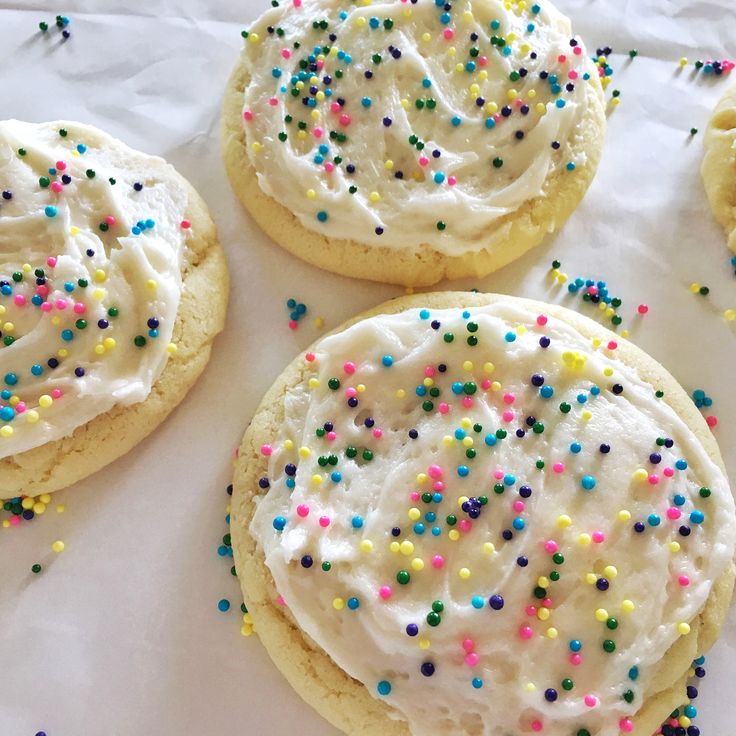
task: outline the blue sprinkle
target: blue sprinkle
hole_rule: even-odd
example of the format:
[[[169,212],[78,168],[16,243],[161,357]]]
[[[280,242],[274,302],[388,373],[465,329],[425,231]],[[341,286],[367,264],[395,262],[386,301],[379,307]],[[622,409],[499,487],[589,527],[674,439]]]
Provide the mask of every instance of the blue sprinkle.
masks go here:
[[[363,517],[355,515],[352,519],[351,523],[353,528],[358,529],[362,527],[363,527],[364,523]]]
[[[281,516],[276,516],[273,521],[273,527],[278,531],[282,531],[285,527],[286,523],[286,519]]]
[[[382,363],[385,367],[389,367],[392,366],[393,362],[394,362],[393,357],[389,355],[384,355],[382,359]]]
[[[230,604],[229,600],[225,599],[221,599],[218,603],[218,607],[219,611],[223,612],[227,612],[230,608]]]

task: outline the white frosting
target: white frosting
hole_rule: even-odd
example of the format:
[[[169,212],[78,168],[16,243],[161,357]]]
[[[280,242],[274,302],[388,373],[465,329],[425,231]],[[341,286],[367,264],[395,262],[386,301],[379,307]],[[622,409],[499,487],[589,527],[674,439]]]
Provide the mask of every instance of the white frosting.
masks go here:
[[[539,720],[544,734],[568,736],[585,727],[595,736],[618,736],[621,719],[634,718],[660,659],[704,606],[713,584],[734,556],[734,506],[726,479],[689,428],[649,384],[605,346],[596,348],[570,325],[553,318],[542,327],[529,307],[499,303],[472,310],[469,321],[459,310],[412,311],[368,319],[320,342],[302,382],[285,396],[285,418],[269,448],[269,493],[259,498],[251,528],[279,591],[299,626],[349,675],[361,681],[376,698],[381,680],[392,684],[385,700],[416,734],[528,735]],[[476,521],[460,508],[462,498],[488,496]],[[430,492],[437,479],[444,483],[440,504],[410,497],[413,491]],[[426,619],[435,599],[444,602],[440,625],[431,627]],[[530,381],[538,373],[554,394],[547,399]],[[454,394],[452,383],[475,382],[474,394]],[[572,663],[570,641],[580,640],[582,662]],[[440,397],[417,396],[416,386],[441,389]],[[465,639],[471,639],[478,663],[466,663]],[[468,459],[460,430],[464,428],[477,455]],[[501,428],[509,433],[490,447],[484,439]],[[314,434],[326,422],[333,423],[334,438]],[[332,454],[339,462],[322,468],[317,459]],[[349,408],[345,393],[355,390],[359,406]],[[419,510],[424,533],[416,533],[413,508]],[[504,598],[501,611],[488,606],[492,595]],[[431,465],[442,468],[441,478],[426,478]],[[411,573],[408,585],[396,582],[400,570]],[[657,446],[657,437],[674,439],[674,447]],[[419,671],[427,661],[436,667],[431,677]],[[615,653],[603,652],[603,641],[615,641]],[[546,589],[547,602],[533,595],[538,585]],[[556,703],[545,700],[549,687],[558,691]],[[331,376],[342,381],[338,391],[327,387]],[[356,459],[345,457],[348,445],[359,450]],[[304,554],[314,558],[310,569],[300,563]],[[381,586],[391,586],[391,598],[381,598]],[[286,521],[282,532],[273,527],[277,516]],[[418,625],[418,636],[406,634],[408,624]],[[569,692],[560,684],[567,677],[575,683]],[[618,628],[608,629],[606,618],[617,618]],[[548,348],[540,347],[540,335],[552,339]],[[608,590],[598,590],[599,578],[608,579]],[[432,565],[436,554],[444,558],[443,568]],[[530,639],[522,638],[521,626],[531,627]],[[362,459],[364,447],[373,451],[373,460]],[[555,562],[553,541],[565,560]],[[532,488],[531,497],[522,498],[521,486]],[[517,557],[526,555],[529,566],[519,567]],[[289,462],[298,467],[292,476],[284,470]],[[540,434],[529,426],[536,421],[545,427]],[[630,705],[621,696],[629,690],[634,696]],[[347,361],[355,363],[354,374],[344,370]],[[353,597],[359,608],[341,607]],[[700,497],[700,487],[710,488],[710,497]],[[445,519],[450,513],[458,518],[453,527]],[[477,336],[477,346],[467,345],[468,336]]]
[[[586,166],[579,139],[581,123],[593,96],[601,95],[597,69],[577,38],[579,54],[573,53],[571,23],[548,2],[541,2],[541,11],[509,9],[499,0],[454,2],[447,24],[440,19],[444,11],[431,0],[410,4],[394,0],[357,6],[344,0],[305,0],[296,8],[290,1],[265,13],[251,28],[242,56],[250,81],[245,87],[243,109],[247,150],[262,190],[293,212],[306,228],[329,236],[398,248],[414,248],[425,243],[448,255],[481,250],[506,235],[506,217],[543,193],[544,182],[554,174],[576,176],[566,165]],[[304,72],[299,65],[317,46],[316,70]],[[555,93],[540,72],[557,75],[561,90]],[[435,100],[435,109],[416,109],[417,101]],[[503,37],[510,55],[489,40]],[[324,20],[329,24],[326,30],[313,30],[312,23]],[[331,132],[348,135],[344,144],[330,138]],[[526,76],[511,82],[510,73],[526,69]],[[425,147],[420,151],[408,140],[416,135]],[[474,64],[474,71],[456,70],[457,65]],[[401,50],[400,59],[392,58],[391,47]],[[307,97],[317,104],[312,108],[302,104]],[[386,19],[394,22],[390,31],[383,27]],[[501,112],[506,105],[512,112],[508,118]],[[381,54],[380,64],[372,61],[373,54]],[[562,144],[558,151],[550,146],[555,140]],[[333,112],[337,100],[345,104]]]
[[[71,434],[76,428],[117,405],[130,405],[144,400],[165,366],[182,288],[181,270],[187,232],[181,225],[189,197],[180,176],[161,159],[136,152],[94,128],[66,123],[67,137],[59,135],[60,125],[0,122],[0,188],[12,197],[0,199],[0,281],[7,283],[0,293],[0,370],[0,405],[0,458],[11,456]],[[137,235],[132,233],[139,220],[155,222]],[[151,336],[148,319],[158,319],[158,337]],[[99,227],[111,215],[115,221],[105,233]],[[45,284],[37,285],[36,268],[44,271]],[[137,335],[147,339],[143,348],[133,345]],[[46,207],[55,207],[55,216],[46,215]],[[109,316],[109,308],[118,308],[119,316]],[[38,183],[43,176],[50,181],[46,188]],[[49,359],[59,361],[56,368],[48,366]],[[16,339],[9,346],[3,342],[8,336]],[[23,274],[20,282],[13,281],[13,274]],[[108,320],[108,328],[98,326],[100,320]],[[80,278],[90,284],[85,288],[79,285]],[[72,177],[68,183],[62,183],[62,176]],[[81,318],[87,327],[76,326]]]

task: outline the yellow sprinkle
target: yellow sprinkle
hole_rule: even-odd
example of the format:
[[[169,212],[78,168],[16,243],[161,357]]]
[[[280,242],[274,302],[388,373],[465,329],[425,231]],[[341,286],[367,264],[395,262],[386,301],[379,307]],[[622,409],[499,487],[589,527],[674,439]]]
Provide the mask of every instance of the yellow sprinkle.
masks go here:
[[[627,509],[623,509],[618,512],[618,520],[624,522],[628,522],[631,518],[631,514]]]
[[[254,32],[253,32],[249,34],[248,39],[249,43],[256,45],[260,40],[260,38],[258,34]]]
[[[106,290],[101,288],[95,288],[92,293],[93,298],[97,301],[101,301],[105,299],[106,295]]]
[[[670,552],[675,553],[679,552],[681,548],[679,542],[675,541],[671,541],[668,546],[669,546]]]
[[[39,405],[43,408],[48,408],[52,406],[53,400],[51,396],[44,394],[39,399]]]
[[[306,195],[308,199],[312,200],[316,199],[317,195],[316,191],[313,189],[309,189],[306,191]]]
[[[689,624],[685,622],[680,622],[677,627],[678,633],[682,635],[686,635],[690,633],[691,629],[690,625]]]
[[[51,317],[51,321],[53,325],[59,325],[61,321],[61,319],[58,315]],[[14,325],[13,328],[14,330]]]
[[[13,407],[17,406],[18,403],[20,403],[20,397],[16,395],[13,395],[9,400],[9,404]]]
[[[499,108],[497,103],[496,103],[492,101],[486,104],[485,108],[486,112],[490,115],[496,114],[497,113]]]
[[[320,383],[319,379],[313,377],[308,380],[308,385],[310,389],[315,389],[319,387]]]
[[[299,450],[299,456],[303,459],[309,458],[311,455],[311,451],[308,447],[304,446],[302,446]]]
[[[533,99],[536,98],[537,94],[536,90],[534,89],[532,89],[527,92],[527,96],[529,99]]]
[[[572,523],[571,517],[566,514],[558,516],[556,523],[558,527],[563,529],[569,527]]]
[[[463,362],[463,370],[467,371],[469,372],[473,370],[474,365],[472,361],[468,360],[467,360]]]
[[[240,630],[241,635],[245,637],[248,637],[252,635],[254,631],[254,627],[253,626],[243,625]]]
[[[587,533],[581,533],[578,538],[578,543],[582,546],[586,546],[590,544],[591,542],[591,535]]]
[[[69,353],[68,349],[64,348],[60,348],[57,353],[58,357],[63,358],[64,358],[68,357]]]
[[[401,553],[407,556],[413,554],[414,550],[414,544],[408,540],[403,540],[400,545],[400,549]]]
[[[253,623],[252,615],[250,612],[243,614],[242,619],[243,623],[247,624],[252,626],[254,622]]]
[[[147,288],[150,290],[156,290],[158,286],[158,284],[156,280],[152,279],[148,279],[146,283]]]
[[[406,99],[402,99],[401,102],[401,104],[404,109],[408,109],[409,105],[409,101]]]
[[[288,450],[292,450],[294,446],[294,442],[290,439],[286,439],[283,444],[284,449]]]
[[[603,572],[604,576],[610,580],[614,579],[618,576],[618,571],[616,567],[612,565],[609,565],[604,568]]]
[[[365,27],[367,23],[367,19],[363,16],[358,16],[355,21],[355,25],[359,28],[361,28]]]
[[[39,415],[37,411],[32,409],[25,412],[25,418],[28,423],[36,423],[39,419]]]
[[[316,121],[320,119],[321,118],[321,114],[318,110],[314,109],[313,109],[310,114],[312,119]],[[304,131],[299,131],[302,132],[306,132]]]
[[[426,650],[430,648],[430,641],[428,638],[424,637],[420,637],[418,642],[419,646],[422,650]]]
[[[584,410],[581,414],[581,418],[585,421],[589,421],[592,417],[593,416],[591,411],[589,410]]]
[[[520,51],[523,56],[526,56],[531,50],[531,46],[527,43],[523,43],[520,47]],[[535,90],[531,90],[532,93]]]
[[[585,582],[590,585],[592,585],[596,583],[598,578],[596,574],[594,573],[587,573],[585,576]]]
[[[176,354],[178,350],[178,346],[174,343],[172,342],[167,345],[166,349],[167,353],[171,355]]]
[[[311,481],[313,485],[319,485],[323,482],[323,478],[320,474],[315,474],[311,477]]]
[[[485,373],[489,374],[493,373],[495,369],[495,365],[493,363],[489,362],[485,362],[483,366],[483,369]]]
[[[95,345],[94,350],[94,352],[98,355],[102,355],[105,353],[105,349],[104,345],[100,343],[100,344]]]
[[[478,73],[478,79],[481,81],[486,81],[488,77],[488,71],[484,69],[479,72]]]
[[[32,267],[30,263],[25,263],[22,265],[22,269],[24,273],[29,273],[32,269]]]
[[[473,447],[474,443],[474,441],[472,437],[468,436],[466,436],[462,441],[463,446],[468,447]]]
[[[470,499],[466,496],[462,496],[458,497],[457,502],[458,507],[462,507],[462,504],[467,502]]]
[[[544,607],[540,607],[537,611],[537,618],[542,621],[547,621],[550,616],[550,612],[549,608]]]
[[[396,394],[395,392],[396,397],[401,399],[405,398],[407,392],[403,389],[397,389]]]
[[[337,610],[341,610],[345,607],[345,603],[344,599],[338,597],[334,599],[333,598],[332,604],[334,609]]]
[[[93,275],[94,282],[101,283],[106,282],[107,276],[106,272],[102,269],[96,269]]]
[[[423,385],[428,388],[434,385],[434,381],[433,379],[429,377],[425,377],[423,380]]]
[[[458,572],[459,577],[464,580],[465,580],[469,579],[471,575],[471,571],[467,568],[463,566]]]
[[[417,521],[420,517],[421,516],[421,512],[418,508],[414,507],[408,511],[408,518],[413,521]]]
[[[694,282],[689,287],[691,292],[694,293],[698,293],[701,287],[702,286],[698,283]]]
[[[259,142],[255,141],[251,144],[251,148],[254,153],[258,153],[263,149],[263,145]]]
[[[594,348],[598,348],[602,342],[600,338],[596,337],[592,339],[592,345]]]
[[[458,63],[457,65],[456,63],[455,70],[457,72],[462,72],[464,69],[464,65],[460,63]]]
[[[621,101],[619,97],[615,97],[610,100],[610,106],[615,107],[619,105]]]
[[[621,604],[621,610],[626,613],[632,613],[635,609],[635,605],[632,601],[628,599],[624,599]]]
[[[605,376],[609,377],[614,374],[612,373],[614,372],[612,368],[611,367],[607,367],[605,368],[604,368],[603,372]]]
[[[686,728],[691,725],[692,722],[690,718],[685,715],[681,715],[678,720],[680,726],[684,728]]]
[[[523,325],[519,325],[516,329],[517,334],[520,335],[524,335],[527,331],[525,326]]]
[[[451,541],[456,541],[460,538],[460,534],[458,530],[454,529],[453,529],[448,532],[448,536]]]
[[[548,578],[544,576],[540,576],[537,581],[537,586],[539,587],[546,588],[549,586],[550,582]]]
[[[34,503],[34,499],[31,497],[27,497],[22,499],[21,504],[22,508],[26,510],[28,510],[32,508]]]
[[[394,167],[394,162],[389,159],[384,162],[384,168],[389,171],[393,169]]]
[[[688,61],[687,57],[681,57],[678,63],[680,67],[684,67],[687,66],[688,62]]]
[[[491,385],[491,390],[495,392],[496,392],[500,391],[502,387],[501,383],[497,381],[493,381]]]
[[[63,541],[59,540],[53,542],[51,546],[52,550],[56,553],[60,553],[65,550],[65,545]]]
[[[449,447],[453,445],[455,440],[454,439],[451,435],[445,435],[443,438],[443,442],[444,446]]]
[[[509,32],[506,36],[505,38],[508,43],[509,44],[518,38],[514,32]]]
[[[627,329],[623,329],[620,334],[621,334],[622,337],[627,338],[629,337],[629,332]]]
[[[412,569],[416,571],[420,571],[424,569],[425,564],[422,558],[416,558],[412,559],[411,564]]]
[[[390,551],[393,553],[398,553],[400,549],[400,543],[397,541],[392,541],[389,546]]]
[[[546,630],[546,636],[550,639],[556,639],[558,636],[558,631],[555,627],[551,627]]]
[[[736,309],[728,309],[724,311],[724,318],[728,321],[732,321],[736,320]]]
[[[518,97],[518,92],[516,89],[512,88],[508,90],[506,94],[509,101],[513,101],[517,99]]]
[[[643,468],[639,468],[634,472],[632,476],[634,480],[639,482],[646,481],[648,477],[647,470]]]
[[[540,102],[535,104],[535,108],[536,112],[540,115],[542,115],[546,114],[547,110],[546,106],[544,103]]]
[[[51,496],[48,494],[42,494],[38,497],[40,501],[45,504],[49,504],[51,500]]]
[[[495,546],[493,543],[489,542],[485,542],[482,547],[482,550],[485,554],[490,555],[494,553],[495,551]]]
[[[422,34],[421,39],[425,43],[431,40],[431,36],[430,33],[426,32]]]
[[[448,48],[447,53],[448,55],[452,57],[456,56],[457,51],[456,47],[452,46]]]
[[[474,17],[472,12],[467,10],[463,13],[463,18],[465,22],[469,24],[473,21]]]
[[[374,546],[371,540],[365,540],[361,541],[360,546],[360,550],[364,553],[369,553],[373,551]]]
[[[463,417],[460,422],[462,428],[466,430],[470,429],[471,428],[473,423],[471,419],[467,417]]]
[[[361,384],[357,384],[356,389],[358,393],[362,393],[366,390],[366,386],[364,384],[360,383]]]
[[[116,343],[115,339],[111,337],[108,337],[103,340],[103,344],[106,350],[111,350],[115,348],[116,347]]]
[[[531,693],[535,692],[537,688],[535,684],[531,682],[528,682],[525,686],[526,691],[530,693]]]
[[[0,436],[4,438],[9,438],[13,435],[14,431],[12,427],[8,425],[3,425],[0,429]]]
[[[600,622],[605,622],[609,617],[607,610],[602,608],[600,608],[595,611],[595,615],[596,619]]]

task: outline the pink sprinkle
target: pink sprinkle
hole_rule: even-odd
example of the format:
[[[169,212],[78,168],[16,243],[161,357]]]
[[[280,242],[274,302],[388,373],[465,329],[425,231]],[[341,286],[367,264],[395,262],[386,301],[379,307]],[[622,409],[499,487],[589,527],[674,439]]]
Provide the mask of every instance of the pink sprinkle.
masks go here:
[[[584,697],[584,701],[585,705],[591,708],[597,706],[598,702],[598,698],[591,694],[589,694]]]
[[[672,477],[674,474],[674,469],[670,467],[665,467],[663,471],[663,474],[667,477]]]
[[[515,106],[520,109],[525,104],[523,99],[522,98],[518,98],[514,103]]]
[[[656,474],[650,474],[648,477],[648,483],[651,485],[657,485],[659,482],[659,476]]]
[[[525,611],[526,615],[532,617],[536,616],[537,612],[537,609],[535,605],[530,605],[526,607]]]
[[[593,285],[592,285],[587,288],[587,292],[592,295],[597,295],[598,293],[598,287]]]
[[[428,166],[429,160],[427,157],[423,155],[419,157],[418,162],[420,166],[424,167]]]
[[[323,136],[324,130],[320,127],[315,127],[312,132],[314,138],[319,139]]]
[[[618,345],[617,342],[612,340],[608,342],[607,347],[609,350],[613,350],[617,349]]]
[[[454,176],[449,176],[447,180],[448,186],[455,186],[457,182],[457,178]]]
[[[712,428],[718,425],[718,418],[714,415],[708,415],[706,418],[706,422],[709,427]]]
[[[254,116],[253,115],[252,111],[248,110],[247,110],[243,112],[243,119],[249,122],[252,121]]]
[[[296,509],[299,517],[304,518],[308,516],[310,510],[308,505],[303,504],[299,504]]]
[[[572,80],[576,80],[579,76],[578,72],[574,70],[570,70],[568,73],[568,78]]]
[[[433,555],[431,562],[432,566],[436,569],[440,569],[444,566],[445,562],[445,558],[441,555]]]
[[[531,724],[531,727],[534,732],[538,732],[542,731],[543,727],[543,726],[542,722],[538,720],[534,720]]]
[[[504,475],[505,475],[502,469],[496,469],[493,474],[495,479],[499,480],[503,479]]]
[[[421,495],[418,491],[414,491],[410,493],[410,499],[414,502],[418,501]]]
[[[558,61],[559,63],[563,63],[567,61],[567,59],[566,55],[562,54],[561,53],[558,57]]]
[[[475,642],[471,639],[465,639],[462,643],[463,649],[468,653],[474,652],[475,647]]]
[[[429,466],[428,471],[429,476],[434,479],[441,478],[443,474],[442,468],[438,465],[434,464]]]
[[[462,402],[463,406],[466,408],[470,408],[473,406],[474,402],[472,397],[470,396],[464,396]]]
[[[354,363],[349,361],[345,363],[344,362],[343,369],[345,373],[350,375],[354,373],[356,369],[356,367]]]
[[[295,320],[289,320],[288,325],[289,329],[294,330],[298,329],[298,322]]]
[[[461,532],[469,532],[472,528],[472,522],[468,519],[462,519],[458,522],[458,526]]]
[[[21,517],[14,515],[10,517],[9,522],[12,526],[17,526],[20,522]]]
[[[46,313],[50,312],[52,310],[52,306],[49,302],[45,302],[41,304],[41,310]]]
[[[504,394],[503,399],[506,404],[513,404],[515,400],[515,394],[511,393],[508,393]]]
[[[376,438],[381,438],[383,433],[381,428],[374,428],[373,431],[373,436]]]
[[[599,544],[605,541],[605,535],[601,530],[596,530],[591,534],[592,542]]]
[[[330,522],[330,518],[326,516],[321,516],[319,519],[319,523],[322,528],[325,528],[329,526]]]
[[[582,53],[582,49],[580,46],[576,46],[573,50],[573,53],[578,56],[580,56]]]
[[[435,481],[432,485],[433,490],[440,492],[444,491],[445,487],[445,486],[444,482],[437,480],[439,481]]]
[[[271,445],[269,444],[263,444],[260,450],[262,455],[267,456],[271,456],[273,450]]]
[[[579,666],[582,662],[582,657],[579,653],[575,653],[570,655],[570,661],[573,666]]]
[[[648,313],[649,309],[648,305],[643,303],[639,304],[637,308],[637,312],[642,315]]]
[[[445,402],[441,402],[438,406],[438,410],[442,415],[449,413],[450,409],[450,406]]]
[[[57,309],[62,311],[66,309],[67,305],[67,301],[64,299],[57,299],[55,303],[55,305]]]
[[[63,161],[57,161],[56,164],[56,169],[60,171],[64,171],[65,170],[67,166],[65,162]]]
[[[454,37],[454,31],[448,28],[443,31],[443,35],[444,39],[449,41],[450,40]]]
[[[436,375],[436,371],[434,367],[430,365],[425,367],[424,372],[425,377],[433,377]]]
[[[335,102],[331,103],[330,108],[331,112],[336,113],[340,111],[341,110],[341,106],[338,102]]]
[[[107,225],[112,227],[116,224],[116,220],[114,216],[110,215],[109,215],[105,217],[105,221]]]
[[[480,67],[482,67],[486,66],[488,62],[488,58],[485,56],[482,56],[478,57],[477,62]]]
[[[25,412],[26,408],[26,404],[21,401],[16,404],[15,409],[16,413],[21,413]]]
[[[546,598],[542,600],[542,605],[547,608],[551,608],[552,606],[552,599],[550,598]]]
[[[27,300],[25,296],[21,294],[15,294],[13,302],[14,300],[15,305],[21,307],[25,305]]]
[[[544,550],[550,554],[553,554],[557,552],[558,548],[558,543],[554,540],[547,540],[544,545]]]
[[[58,389],[53,389],[51,392],[51,396],[53,399],[57,399],[61,398],[63,394],[62,390],[57,388]]]
[[[503,412],[502,416],[504,421],[508,423],[513,421],[515,414],[513,410],[508,410],[508,409]]]
[[[44,284],[45,285],[38,285],[36,288],[36,293],[43,297],[44,297],[48,296],[49,292],[49,288],[48,286]]]
[[[465,663],[470,667],[475,667],[478,663],[480,658],[478,654],[474,652],[470,652],[472,653],[467,654],[465,658]]]
[[[335,431],[331,431],[326,434],[326,439],[329,441],[333,441],[336,439],[337,435]]]
[[[513,502],[512,506],[513,510],[519,513],[523,512],[525,508],[525,503],[521,500],[517,500]]]
[[[678,578],[678,582],[680,586],[685,587],[686,587],[690,584],[690,580],[688,576],[686,575],[680,575]]]
[[[519,630],[519,635],[522,639],[527,640],[533,637],[533,631],[531,627],[527,625],[522,625]]]
[[[278,99],[275,97],[271,97],[269,100],[269,105],[272,106],[277,106],[278,104]]]
[[[668,519],[673,520],[678,520],[681,516],[681,512],[678,508],[674,507],[670,507],[667,511],[667,515]]]
[[[296,8],[298,8],[302,6],[302,0],[293,0],[293,6]]]
[[[51,184],[51,188],[55,193],[59,193],[62,191],[63,187],[61,183],[57,181],[55,181]]]
[[[185,219],[181,221],[180,226],[183,229],[190,229],[191,227],[191,221]]]
[[[381,599],[386,600],[390,599],[392,595],[392,590],[390,586],[381,586],[379,589],[379,595]]]
[[[557,462],[553,464],[553,471],[556,473],[563,473],[565,469],[564,464],[560,462]]]
[[[490,389],[492,383],[490,379],[487,378],[482,380],[481,384],[481,388],[486,391]]]
[[[324,168],[327,173],[331,173],[334,171],[335,165],[331,162],[327,162],[324,164]]]
[[[318,59],[316,63],[318,69],[321,70],[324,66],[324,60],[320,60]]]
[[[57,258],[52,256],[51,256],[47,258],[47,265],[52,268],[56,266],[57,262]]]
[[[536,320],[536,321],[539,326],[543,326],[547,324],[548,320],[547,316],[543,315],[539,315]]]
[[[356,396],[357,392],[356,388],[352,387],[348,387],[345,391],[345,396],[348,398],[352,398]]]
[[[349,114],[344,113],[340,115],[339,120],[340,124],[345,127],[349,126],[351,122],[351,118]]]
[[[285,48],[281,50],[281,54],[282,58],[287,59],[291,58],[291,53],[289,49]]]
[[[619,727],[621,731],[628,733],[633,731],[633,721],[629,718],[626,717],[619,720]]]
[[[280,606],[284,607],[286,604],[284,599],[282,595],[278,595],[276,599],[277,604]]]
[[[305,355],[305,360],[308,362],[313,362],[316,358],[316,356],[311,352],[307,352]]]

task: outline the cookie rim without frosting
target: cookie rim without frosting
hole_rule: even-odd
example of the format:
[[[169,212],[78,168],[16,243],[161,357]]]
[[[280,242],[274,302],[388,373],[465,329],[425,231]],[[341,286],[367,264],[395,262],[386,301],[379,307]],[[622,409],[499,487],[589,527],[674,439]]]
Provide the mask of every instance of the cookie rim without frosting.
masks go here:
[[[576,133],[575,151],[585,154],[586,164],[577,168],[574,176],[565,176],[566,171],[558,171],[545,178],[542,195],[526,201],[518,209],[498,220],[504,234],[491,248],[458,255],[445,255],[428,244],[412,249],[363,244],[352,240],[333,238],[303,226],[293,212],[262,190],[258,182],[258,174],[247,155],[243,114],[244,88],[250,81],[242,53],[228,80],[223,103],[221,137],[225,167],[234,191],[251,216],[267,235],[283,248],[307,262],[328,271],[350,277],[409,286],[428,286],[445,279],[485,276],[515,260],[542,241],[546,235],[559,229],[578,206],[594,177],[601,158],[605,139],[606,119],[602,87],[597,74],[585,83],[586,107]]]
[[[128,406],[119,405],[79,426],[68,436],[0,460],[0,493],[1,497],[34,496],[62,489],[100,470],[132,449],[154,431],[184,398],[208,363],[214,338],[223,328],[229,293],[229,273],[223,249],[218,241],[216,227],[206,204],[188,180],[163,158],[134,149],[98,127],[76,121],[58,120],[30,124],[36,126],[70,130],[90,129],[104,141],[148,158],[151,166],[167,170],[167,176],[175,175],[187,193],[187,207],[182,216],[191,223],[191,235],[183,249],[181,297],[171,340],[177,343],[177,352],[169,356],[162,372],[144,401]],[[213,283],[221,287],[213,290]]]
[[[370,317],[402,312],[414,308],[472,308],[503,302],[531,308],[570,325],[586,338],[599,337],[605,342],[616,339],[618,359],[636,368],[645,381],[665,391],[663,399],[684,421],[709,456],[725,475],[725,469],[716,440],[690,398],[670,373],[644,351],[590,319],[566,308],[529,299],[496,294],[457,292],[432,292],[394,298],[350,319],[300,353],[268,389],[244,435],[235,464],[230,524],[235,563],[244,599],[256,625],[258,634],[274,663],[301,697],[335,727],[346,733],[364,736],[409,736],[408,723],[390,718],[393,709],[385,702],[374,698],[363,683],[351,677],[343,670],[297,626],[288,610],[275,604],[278,593],[264,557],[249,529],[255,509],[255,497],[269,492],[259,487],[258,479],[268,472],[268,458],[261,455],[260,446],[273,440],[273,427],[281,426],[284,416],[283,398],[289,390],[301,383],[305,368],[304,353],[317,350],[322,340]],[[687,676],[692,660],[710,648],[717,639],[728,612],[736,574],[733,561],[713,584],[705,606],[690,622],[691,634],[677,639],[660,661],[642,706],[636,714],[633,736],[650,736],[674,709],[682,704]],[[680,672],[673,678],[673,668]]]
[[[727,241],[731,250],[736,254],[736,149],[734,145],[736,138],[736,84],[733,84],[722,96],[715,107],[707,128],[704,140],[705,153],[701,167],[701,174],[713,215],[726,231]],[[733,131],[733,136],[729,139],[729,131]]]

